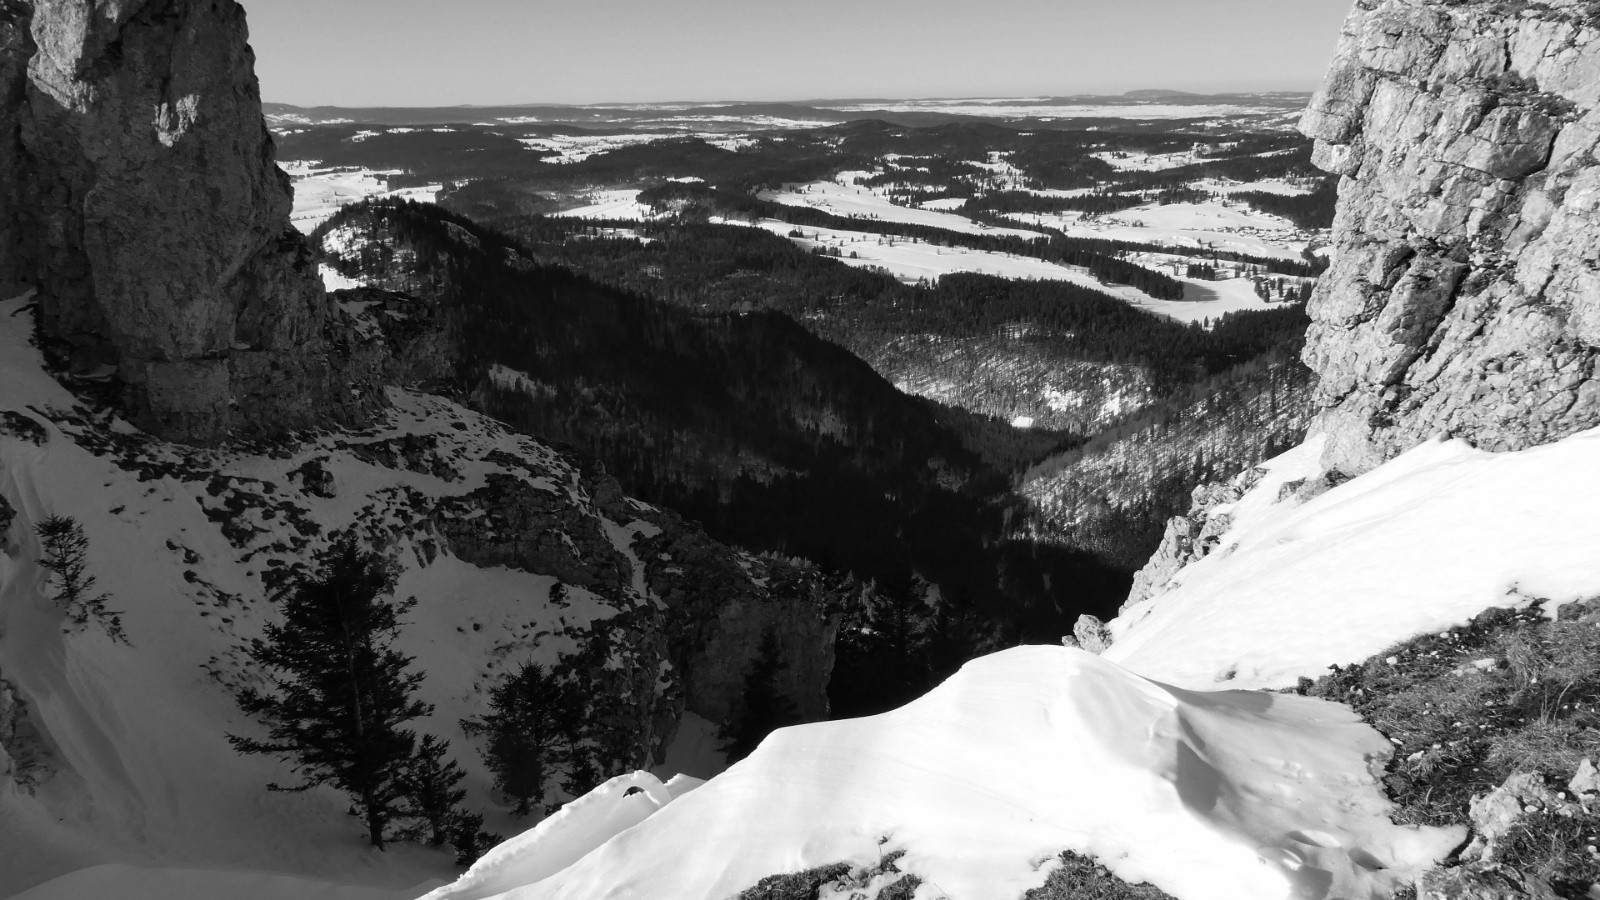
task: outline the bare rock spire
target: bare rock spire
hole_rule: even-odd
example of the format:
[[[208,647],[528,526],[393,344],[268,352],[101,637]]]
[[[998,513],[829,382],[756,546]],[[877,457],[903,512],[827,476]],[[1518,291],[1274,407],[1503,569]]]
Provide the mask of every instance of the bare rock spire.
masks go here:
[[[306,246],[289,225],[290,185],[275,163],[273,143],[264,125],[244,11],[234,0],[0,0],[0,261],[0,288],[37,290],[41,330],[66,350],[75,371],[108,374],[123,384],[129,410],[139,424],[167,438],[195,442],[268,435],[327,421],[360,418],[362,403],[345,379],[329,333],[334,316]]]

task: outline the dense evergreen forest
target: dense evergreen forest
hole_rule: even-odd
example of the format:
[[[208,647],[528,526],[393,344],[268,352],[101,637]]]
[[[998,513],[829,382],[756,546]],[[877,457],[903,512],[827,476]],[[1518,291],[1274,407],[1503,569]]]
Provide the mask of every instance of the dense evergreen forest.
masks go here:
[[[355,252],[328,261],[346,274],[443,301],[457,341],[457,387],[481,409],[543,440],[570,446],[620,479],[631,495],[676,509],[732,544],[811,559],[849,584],[832,697],[837,714],[875,713],[919,694],[974,654],[1018,641],[1055,641],[1083,611],[1106,616],[1122,602],[1130,577],[1200,481],[1229,475],[1299,437],[1304,376],[1295,359],[1304,330],[1304,281],[1326,266],[1322,258],[1274,259],[1216,250],[1075,237],[1011,220],[1012,213],[1113,213],[1142,205],[1216,200],[1204,179],[1283,179],[1312,193],[1235,192],[1230,200],[1315,228],[1331,213],[1332,182],[1311,174],[1306,141],[1294,135],[1201,134],[1150,125],[1107,131],[962,123],[920,127],[859,120],[838,126],[752,134],[735,143],[692,137],[619,145],[571,160],[541,152],[541,126],[458,127],[422,133],[323,128],[284,137],[289,154],[341,165],[405,170],[390,184],[444,182],[440,208],[381,201],[347,209],[323,228],[349,231]],[[795,244],[809,228],[859,232],[881,243],[917,243],[1026,257],[1082,268],[1105,285],[1129,285],[1156,299],[1182,299],[1185,283],[1138,260],[1187,261],[1189,278],[1244,273],[1277,308],[1192,325],[1149,314],[1089,285],[957,273],[914,285]],[[854,171],[901,204],[960,199],[960,214],[993,228],[973,233],[831,213],[769,200],[763,190],[832,177]],[[580,221],[554,215],[605,185],[632,185],[655,214],[649,221]],[[1118,155],[1171,154],[1182,163],[1152,170],[1111,163]],[[1010,420],[1047,402],[1050,411],[1037,428],[1014,428]],[[786,222],[791,238],[719,220]]]
[[[755,549],[804,556],[832,570],[888,585],[923,578],[945,599],[948,640],[970,649],[1019,640],[1053,640],[1083,611],[1104,610],[1126,591],[1127,575],[1070,548],[1007,537],[1007,522],[1020,515],[1020,501],[1009,496],[1007,472],[986,463],[975,449],[994,434],[993,453],[1018,459],[1016,438],[1004,423],[980,420],[901,394],[849,351],[817,337],[779,311],[708,313],[680,309],[558,266],[534,263],[528,246],[434,207],[383,202],[349,208],[327,225],[360,236],[359,251],[331,262],[347,274],[379,278],[385,287],[432,292],[450,308],[459,332],[460,383],[482,409],[533,435],[575,447],[600,462],[635,495],[695,518],[717,537]]]
[[[1211,329],[1145,313],[1110,295],[1067,282],[1014,280],[969,273],[951,274],[932,284],[907,285],[887,275],[845,265],[808,252],[769,232],[737,226],[702,224],[644,226],[648,239],[577,236],[594,227],[569,220],[526,217],[501,222],[500,228],[520,238],[541,259],[583,272],[600,281],[697,310],[715,312],[765,310],[782,311],[870,362],[889,347],[886,342],[909,333],[960,339],[987,336],[1015,326],[1033,326],[1024,341],[1055,346],[1057,360],[1134,364],[1149,370],[1161,395],[1298,340],[1304,329],[1303,313],[1292,303],[1282,309],[1229,315]]]
[[[967,415],[982,425],[962,431],[960,418],[946,408],[941,421],[996,471],[1012,472],[1031,504],[1007,517],[1007,535],[1092,553],[1115,569],[1131,573],[1157,545],[1168,518],[1186,511],[1195,485],[1230,476],[1299,441],[1307,421],[1309,374],[1297,360],[1307,323],[1302,301],[1269,311],[1230,314],[1207,328],[1144,313],[1118,299],[1065,282],[1012,280],[976,274],[951,274],[932,284],[906,285],[884,274],[843,265],[760,229],[706,224],[645,226],[650,240],[584,235],[595,227],[567,220],[530,218],[505,223],[534,253],[604,282],[701,311],[781,310],[885,372],[906,370],[900,357],[908,335],[933,336],[951,341],[987,341],[981,351],[992,358],[1017,360],[1005,368],[1015,383],[1037,366],[1057,375],[1084,362],[1140,371],[1146,392],[1135,408],[1110,420],[1086,418],[1070,433],[997,428],[994,418]],[[1087,381],[1107,377],[1090,367]],[[944,380],[963,380],[952,370]]]
[[[560,204],[553,198],[606,185],[647,185],[675,179],[698,179],[711,188],[736,195],[752,195],[761,189],[825,179],[843,170],[883,171],[866,184],[904,186],[908,202],[951,197],[973,199],[972,214],[989,215],[1027,210],[1006,208],[1023,201],[1005,198],[986,205],[984,197],[1018,187],[1046,190],[1093,189],[1119,198],[1056,208],[1095,212],[1142,195],[1175,197],[1191,182],[1208,179],[1323,178],[1309,162],[1310,143],[1299,135],[1150,130],[1153,124],[1111,120],[1097,128],[1089,124],[1017,127],[968,122],[916,127],[868,119],[832,126],[751,135],[735,149],[697,136],[622,145],[572,162],[533,148],[553,134],[627,135],[630,131],[525,124],[458,124],[440,128],[394,130],[351,124],[292,130],[278,135],[281,158],[400,172],[389,177],[393,186],[444,182],[456,209],[482,222],[502,216],[549,212]],[[1117,169],[1104,154],[1191,153],[1193,163],[1154,172]],[[1002,158],[1018,173],[1010,183],[979,163]],[[823,221],[795,223],[838,228]]]

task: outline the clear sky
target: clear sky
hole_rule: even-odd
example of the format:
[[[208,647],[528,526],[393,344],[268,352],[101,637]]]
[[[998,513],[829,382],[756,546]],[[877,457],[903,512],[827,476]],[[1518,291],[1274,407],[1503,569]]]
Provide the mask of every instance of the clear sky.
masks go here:
[[[1206,92],[1237,90],[1311,90],[1329,61],[1348,0],[663,0],[245,0],[265,100],[306,105],[429,105],[711,100],[769,100],[1059,95],[1161,88]]]

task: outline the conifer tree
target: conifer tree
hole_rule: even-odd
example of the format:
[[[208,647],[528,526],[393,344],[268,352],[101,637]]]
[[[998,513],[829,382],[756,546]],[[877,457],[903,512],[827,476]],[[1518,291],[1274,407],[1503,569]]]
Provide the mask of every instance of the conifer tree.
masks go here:
[[[80,523],[72,517],[56,515],[41,521],[35,528],[43,549],[40,565],[50,573],[55,589],[53,600],[63,609],[74,624],[85,625],[92,619],[99,623],[112,640],[126,643],[120,617],[106,608],[107,595],[97,592],[97,580],[88,570],[88,539]]]
[[[775,632],[769,629],[764,634],[755,657],[746,673],[742,702],[737,712],[720,730],[721,749],[731,763],[749,755],[767,735],[779,728],[797,723],[800,718],[793,704],[777,690],[777,675],[788,666],[781,658],[781,650]]]
[[[282,625],[267,625],[265,638],[252,641],[248,653],[272,685],[269,690],[241,689],[237,696],[242,709],[267,726],[268,740],[229,735],[230,742],[242,752],[278,755],[288,761],[301,782],[291,786],[268,785],[270,790],[299,791],[326,783],[352,796],[357,814],[365,821],[371,845],[382,850],[391,823],[406,811],[407,777],[413,770],[416,736],[404,723],[430,713],[432,708],[413,696],[423,676],[408,670],[411,659],[392,648],[402,615],[414,605],[414,600],[393,601],[396,574],[387,560],[344,536],[318,557],[319,571],[290,588],[284,601]]]
[[[400,812],[415,821],[404,837],[425,841],[432,846],[442,846],[452,840],[457,825],[464,815],[458,808],[467,791],[459,786],[465,774],[456,762],[445,755],[449,747],[448,741],[439,740],[432,735],[423,735],[415,752],[403,768],[400,775],[405,803]]]
[[[538,664],[527,663],[490,691],[490,712],[479,720],[464,720],[461,725],[468,734],[483,734],[488,738],[481,755],[495,777],[495,787],[514,800],[514,815],[525,816],[544,803],[547,785],[553,779],[583,769],[585,761],[578,758],[574,739],[580,728],[581,706],[570,687]]]

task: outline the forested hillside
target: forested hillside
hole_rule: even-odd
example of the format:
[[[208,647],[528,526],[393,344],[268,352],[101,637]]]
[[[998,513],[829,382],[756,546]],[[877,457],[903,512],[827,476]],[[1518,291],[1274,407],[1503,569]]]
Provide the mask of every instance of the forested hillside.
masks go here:
[[[1029,468],[1021,477],[1020,491],[1031,503],[1030,515],[1023,527],[1034,538],[1087,550],[1120,569],[1141,567],[1159,543],[1168,520],[1189,510],[1191,494],[1197,486],[1223,481],[1300,443],[1311,417],[1311,373],[1292,355],[1275,353],[1198,383],[1185,393],[1152,406],[1099,433],[1083,445],[1055,455]]]
[[[953,621],[982,611],[986,624],[961,637],[968,644],[1059,634],[1081,611],[1116,603],[1127,577],[1069,549],[1003,541],[1009,506],[1006,473],[984,462],[974,447],[1009,445],[1013,437],[1007,424],[953,413],[901,393],[850,352],[815,336],[778,311],[710,314],[679,309],[559,267],[534,263],[523,244],[435,208],[390,202],[352,207],[325,228],[320,238],[341,272],[395,289],[431,293],[459,323],[459,383],[481,408],[540,438],[570,444],[597,459],[634,494],[700,520],[714,535],[748,547],[804,556],[834,571],[887,583],[923,578],[955,607]],[[944,419],[960,420],[960,433]]]

